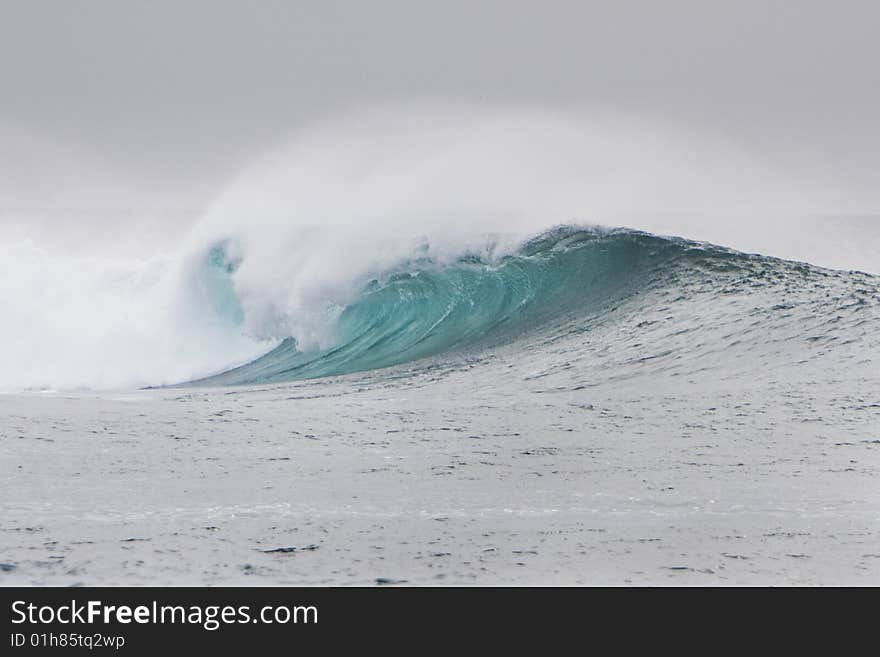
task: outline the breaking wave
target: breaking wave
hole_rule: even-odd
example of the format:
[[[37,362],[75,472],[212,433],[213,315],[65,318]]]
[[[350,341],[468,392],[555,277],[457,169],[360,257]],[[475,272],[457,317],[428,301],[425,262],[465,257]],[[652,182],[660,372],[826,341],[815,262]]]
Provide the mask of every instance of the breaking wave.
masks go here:
[[[745,254],[717,246],[636,231],[563,226],[550,230],[524,242],[510,253],[495,255],[491,246],[480,251],[463,254],[453,261],[438,263],[431,257],[429,246],[391,270],[364,283],[360,296],[333,314],[333,339],[327,347],[302,348],[295,336],[287,336],[269,352],[251,362],[196,382],[203,385],[254,384],[337,375],[382,368],[428,357],[463,356],[508,343],[537,344],[564,336],[576,340],[588,330],[600,331],[609,324],[627,325],[640,316],[646,323],[637,325],[632,334],[647,330],[660,302],[666,315],[680,317],[678,332],[695,334],[700,327],[723,327],[735,301],[750,313],[761,309],[775,336],[785,332],[783,323],[792,337],[802,336],[804,324],[833,312],[876,310],[878,291],[876,279],[864,274],[831,272],[807,265],[762,256]],[[727,343],[738,343],[748,336],[726,335]],[[655,347],[662,352],[667,345],[658,340]],[[855,316],[866,320],[867,312]]]

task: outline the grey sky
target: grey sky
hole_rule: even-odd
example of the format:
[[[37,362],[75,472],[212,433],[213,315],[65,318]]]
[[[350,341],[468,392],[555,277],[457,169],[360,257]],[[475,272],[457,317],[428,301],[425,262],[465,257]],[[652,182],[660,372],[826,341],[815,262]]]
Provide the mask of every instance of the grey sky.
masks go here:
[[[156,191],[157,204],[199,202],[248,158],[312,118],[372,100],[431,97],[505,105],[523,103],[567,107],[592,104],[666,115],[707,125],[753,146],[796,155],[851,180],[869,195],[880,186],[880,41],[877,37],[880,7],[876,2],[782,2],[644,1],[632,2],[410,1],[334,2],[185,0],[150,2],[126,0],[0,0],[0,147],[0,171],[18,185],[44,189],[71,175],[71,159],[44,165],[46,149],[57,142],[126,181]],[[18,164],[35,142],[41,144],[24,174]]]

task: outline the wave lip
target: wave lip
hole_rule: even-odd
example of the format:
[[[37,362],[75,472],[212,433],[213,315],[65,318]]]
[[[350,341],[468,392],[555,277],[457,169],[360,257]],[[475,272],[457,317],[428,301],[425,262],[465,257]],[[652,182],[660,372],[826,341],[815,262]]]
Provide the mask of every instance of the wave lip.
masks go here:
[[[266,354],[242,366],[189,383],[193,385],[247,385],[339,375],[382,368],[442,354],[473,352],[543,332],[575,334],[603,320],[623,304],[631,311],[657,291],[680,290],[678,303],[701,291],[722,295],[783,283],[792,277],[821,271],[806,265],[741,253],[716,246],[625,229],[602,229],[565,226],[554,228],[522,244],[515,252],[495,259],[483,255],[465,254],[452,263],[438,263],[428,256],[412,258],[384,276],[370,281],[358,299],[344,308],[338,318],[334,346],[321,349],[299,350],[296,339],[290,336]]]

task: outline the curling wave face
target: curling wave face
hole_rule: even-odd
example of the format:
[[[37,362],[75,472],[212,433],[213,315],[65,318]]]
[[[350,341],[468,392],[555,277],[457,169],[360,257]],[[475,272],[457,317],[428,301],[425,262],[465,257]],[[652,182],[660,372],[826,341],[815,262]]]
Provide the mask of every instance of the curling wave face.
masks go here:
[[[636,348],[633,360],[641,365],[656,359],[668,367],[703,368],[720,359],[735,368],[738,356],[748,351],[787,362],[839,343],[865,343],[878,324],[878,278],[854,272],[837,272],[762,256],[750,255],[711,245],[628,230],[590,229],[570,226],[554,228],[527,241],[511,252],[493,255],[491,250],[464,254],[451,261],[437,262],[427,248],[364,284],[360,294],[334,315],[334,340],[325,347],[300,348],[296,336],[288,336],[266,354],[242,366],[191,383],[199,385],[256,384],[345,374],[417,361],[432,363],[477,357],[505,344],[521,350],[522,359],[549,356],[542,366],[552,368],[586,356],[587,351],[623,355]],[[234,276],[237,265],[220,245],[205,262],[218,280],[213,291],[228,317],[241,317],[222,275]],[[628,361],[624,357],[617,374],[622,375]],[[645,343],[651,347],[647,360],[643,353]]]

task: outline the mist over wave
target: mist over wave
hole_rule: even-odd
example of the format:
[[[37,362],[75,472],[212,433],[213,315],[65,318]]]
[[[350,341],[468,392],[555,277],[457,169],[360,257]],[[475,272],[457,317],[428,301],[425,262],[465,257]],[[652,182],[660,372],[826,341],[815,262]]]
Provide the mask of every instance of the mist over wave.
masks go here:
[[[817,187],[718,136],[667,122],[600,113],[585,117],[548,112],[489,112],[462,108],[384,107],[317,124],[245,168],[188,231],[187,238],[165,253],[122,259],[109,249],[84,255],[46,247],[21,230],[5,230],[0,245],[0,287],[7,310],[0,332],[0,389],[110,388],[178,383],[223,372],[277,348],[302,366],[304,354],[324,354],[352,340],[352,321],[366,294],[389,293],[389,281],[398,281],[393,294],[413,293],[412,277],[446,295],[448,308],[409,306],[415,318],[391,317],[402,332],[421,326],[420,348],[391,340],[396,356],[383,358],[370,341],[371,353],[304,373],[322,375],[384,365],[441,351],[462,341],[440,338],[431,326],[463,311],[447,285],[469,286],[462,272],[480,269],[479,294],[466,301],[478,311],[493,303],[540,307],[511,297],[511,287],[486,283],[523,253],[524,243],[557,225],[620,225],[715,242],[772,255],[797,257],[798,231],[790,219],[838,205],[846,193]],[[616,275],[634,285],[618,243],[610,252],[578,251],[578,264],[547,289],[573,291],[601,257],[618,258]],[[816,248],[817,264],[870,269],[861,251],[848,260],[836,249],[825,255]],[[482,337],[496,325],[475,323],[467,339]],[[265,378],[228,376],[215,382],[254,382]],[[88,242],[92,228],[86,220],[77,229]],[[273,369],[274,378],[289,376],[286,366]]]

